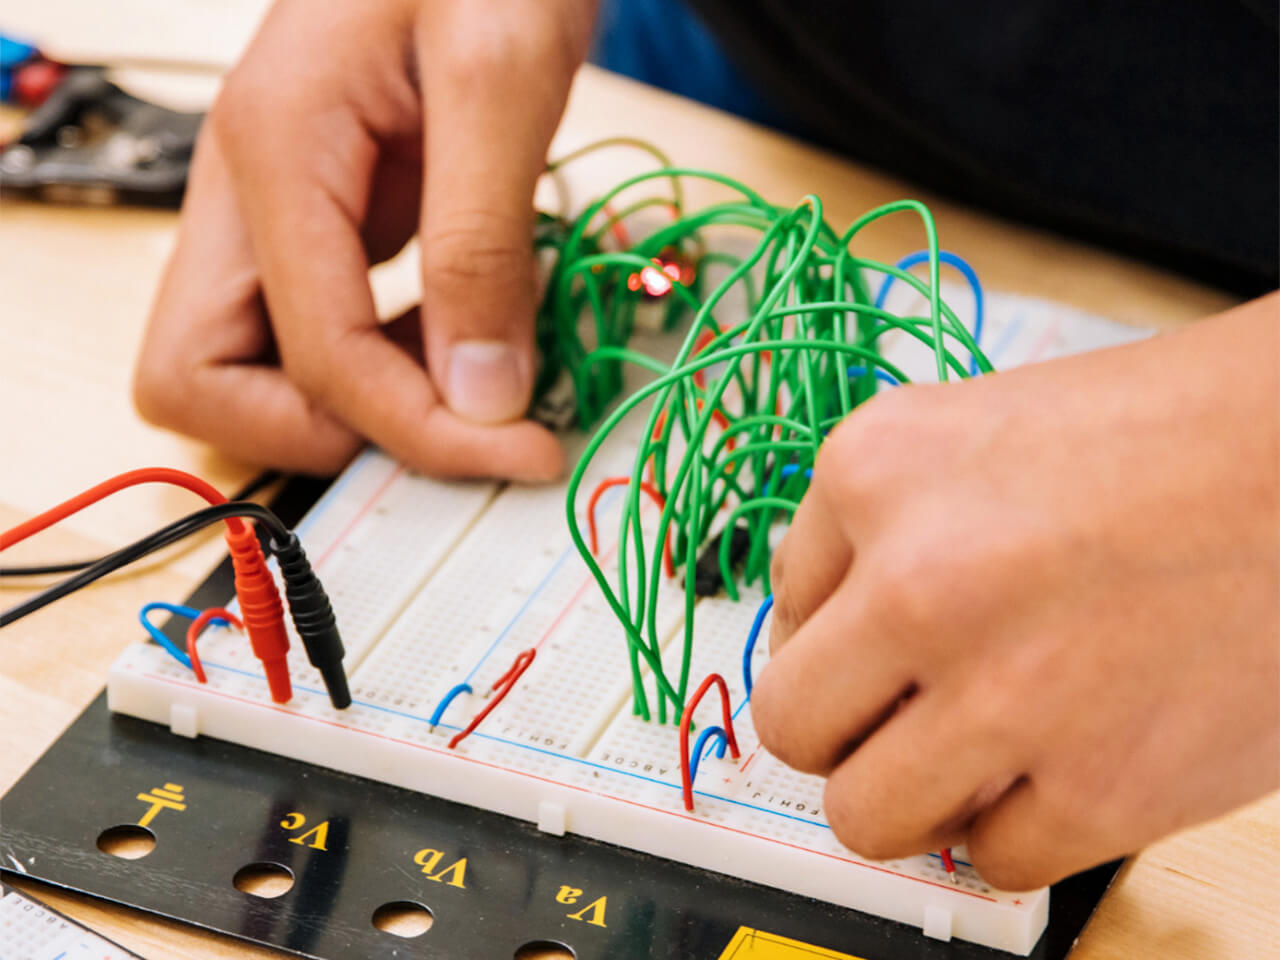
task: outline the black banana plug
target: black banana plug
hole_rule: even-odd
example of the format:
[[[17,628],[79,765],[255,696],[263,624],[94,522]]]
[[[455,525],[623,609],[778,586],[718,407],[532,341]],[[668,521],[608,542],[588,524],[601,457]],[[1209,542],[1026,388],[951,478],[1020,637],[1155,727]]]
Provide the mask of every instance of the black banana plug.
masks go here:
[[[278,561],[285,588],[285,594],[291,618],[311,664],[320,673],[332,704],[337,710],[350,707],[352,700],[343,663],[345,651],[328,596],[310,564],[296,534],[290,533],[288,540],[282,543],[273,540],[271,547]]]

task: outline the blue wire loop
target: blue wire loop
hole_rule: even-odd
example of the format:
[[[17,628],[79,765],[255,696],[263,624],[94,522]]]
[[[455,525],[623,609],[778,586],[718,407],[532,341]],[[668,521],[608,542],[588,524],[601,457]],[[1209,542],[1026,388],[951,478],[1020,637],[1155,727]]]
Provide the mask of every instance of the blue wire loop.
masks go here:
[[[950,251],[939,250],[937,254],[939,263],[951,266],[962,274],[970,287],[974,298],[974,315],[973,340],[980,348],[984,322],[984,298],[983,291],[975,270],[964,260]],[[896,264],[897,269],[904,271],[930,260],[930,250],[921,250],[908,255]],[[891,274],[884,277],[874,301],[874,306],[881,309],[884,305],[889,291],[897,277]],[[970,356],[970,374],[975,377],[979,372],[977,358]]]
[[[690,762],[690,783],[694,782],[700,761],[704,754],[704,746],[708,754],[712,748],[716,750],[718,759],[723,759],[726,750],[727,740],[724,730],[718,726],[709,726],[703,730],[698,739],[692,752]],[[717,743],[708,745],[708,741],[713,737],[717,737]]]
[[[433,711],[429,719],[429,726],[434,727],[438,725],[443,715],[452,702],[462,693],[472,694],[473,690],[469,684],[464,682],[456,685],[448,691]]]
[[[751,669],[751,659],[765,618],[773,606],[773,597],[771,593],[762,603],[756,614],[745,644],[742,663],[744,686],[749,701],[753,688]]]
[[[800,470],[797,464],[787,464],[782,466],[780,473],[780,479],[785,480]],[[766,497],[772,493],[772,480],[766,482],[764,489]],[[812,468],[805,468],[804,473],[807,479],[812,479]]]
[[[150,613],[159,610],[194,621],[202,612],[192,607],[162,602],[152,602],[143,606],[139,612],[139,620],[153,640],[187,669],[191,669],[191,662],[189,656],[158,628],[149,618]],[[220,618],[214,618],[209,623],[227,625],[227,621]]]
[[[890,386],[899,386],[900,382],[891,374],[877,367],[873,372],[874,377]],[[851,380],[865,375],[867,371],[863,366],[854,365],[847,368],[847,375]]]

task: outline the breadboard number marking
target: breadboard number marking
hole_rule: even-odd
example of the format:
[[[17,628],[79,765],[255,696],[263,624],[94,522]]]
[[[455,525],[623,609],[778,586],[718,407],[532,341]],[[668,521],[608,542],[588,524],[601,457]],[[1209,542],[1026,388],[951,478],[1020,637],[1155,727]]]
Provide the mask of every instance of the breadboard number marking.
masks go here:
[[[331,822],[325,820],[301,834],[289,838],[289,842],[327,852],[327,841]],[[293,832],[302,829],[307,823],[306,816],[299,812],[290,812],[280,823],[281,828],[289,832]]]
[[[608,927],[605,921],[607,905],[607,896],[602,896],[587,904],[575,913],[567,914],[568,918],[603,928]],[[556,897],[556,902],[565,905],[575,905],[579,903],[585,893],[582,889],[566,885],[560,887]]]
[[[446,855],[444,851],[426,848],[414,854],[414,860],[428,880],[463,889],[467,888],[465,881],[468,858],[464,857],[444,867],[440,866]]]

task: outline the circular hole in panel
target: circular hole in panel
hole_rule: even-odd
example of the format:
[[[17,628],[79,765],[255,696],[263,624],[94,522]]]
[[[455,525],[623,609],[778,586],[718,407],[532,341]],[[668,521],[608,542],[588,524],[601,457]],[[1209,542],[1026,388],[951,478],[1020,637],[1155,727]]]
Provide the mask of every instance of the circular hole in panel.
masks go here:
[[[559,941],[540,940],[529,942],[517,949],[514,955],[514,960],[576,960],[576,953],[567,945]]]
[[[108,828],[100,833],[97,839],[97,847],[102,852],[121,859],[134,860],[147,856],[156,846],[155,834],[147,828],[134,824],[125,824]]]
[[[415,938],[427,932],[433,924],[434,918],[430,909],[419,903],[411,901],[392,901],[379,906],[374,912],[371,919],[372,925],[381,931],[405,938]]]
[[[250,895],[266,899],[276,898],[288,892],[294,884],[294,875],[286,866],[272,862],[254,862],[241,867],[233,877],[232,883],[237,890]]]

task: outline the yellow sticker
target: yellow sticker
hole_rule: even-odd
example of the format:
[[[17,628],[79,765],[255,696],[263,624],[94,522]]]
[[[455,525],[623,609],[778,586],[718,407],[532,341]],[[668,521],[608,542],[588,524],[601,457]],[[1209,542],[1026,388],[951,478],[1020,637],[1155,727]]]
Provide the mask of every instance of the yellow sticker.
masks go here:
[[[799,941],[741,926],[718,960],[862,960],[852,955],[829,950]]]

